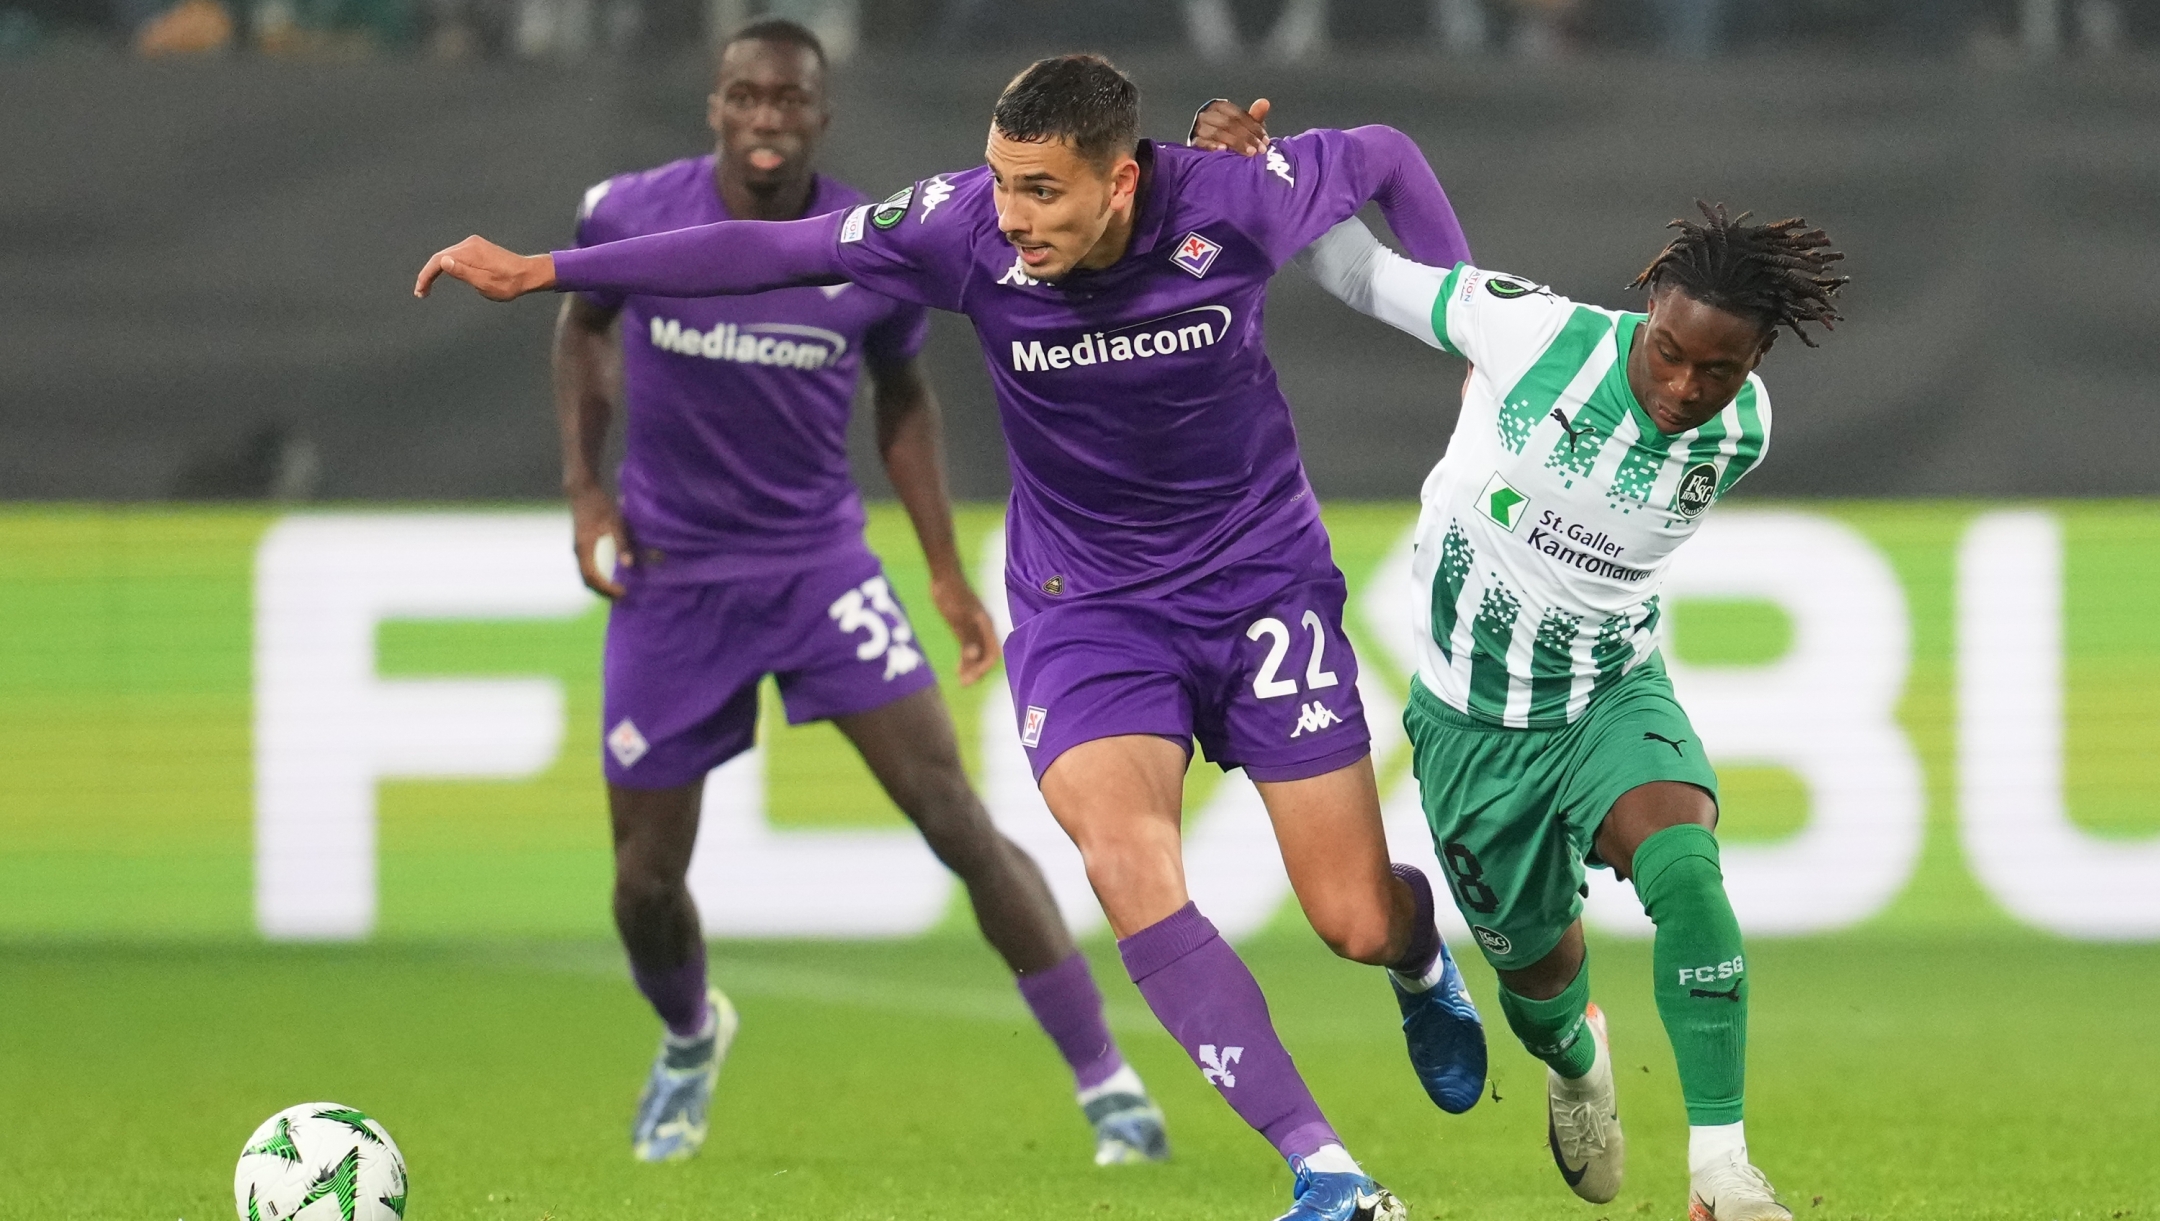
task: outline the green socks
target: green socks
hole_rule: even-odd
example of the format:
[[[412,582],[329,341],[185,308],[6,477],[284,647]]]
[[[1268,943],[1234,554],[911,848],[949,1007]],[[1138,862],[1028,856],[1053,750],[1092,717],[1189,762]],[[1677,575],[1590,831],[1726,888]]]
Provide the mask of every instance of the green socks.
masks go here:
[[[1531,1054],[1549,1065],[1564,1078],[1575,1079],[1586,1075],[1594,1064],[1595,1044],[1585,1020],[1589,997],[1589,972],[1587,958],[1574,979],[1560,995],[1548,1000],[1533,1000],[1518,995],[1501,986],[1499,990],[1500,1005],[1510,1027]]]
[[[1638,849],[1633,860],[1634,887],[1656,927],[1654,947],[1654,996],[1675,1055],[1683,1095],[1691,1126],[1736,1124],[1741,1121],[1747,1017],[1747,986],[1740,930],[1723,887],[1718,845],[1707,828],[1685,825],[1666,828],[1648,838]]]

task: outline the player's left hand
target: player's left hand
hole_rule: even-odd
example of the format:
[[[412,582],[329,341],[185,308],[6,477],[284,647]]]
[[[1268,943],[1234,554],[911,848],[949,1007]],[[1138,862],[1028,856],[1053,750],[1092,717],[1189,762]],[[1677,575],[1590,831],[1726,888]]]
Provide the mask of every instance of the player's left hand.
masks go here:
[[[414,296],[426,298],[435,280],[442,274],[466,282],[490,300],[507,301],[525,294],[550,288],[555,284],[555,270],[552,255],[522,256],[475,234],[431,257],[415,279]]]
[[[1225,99],[1214,99],[1197,114],[1188,143],[1193,147],[1208,151],[1230,151],[1253,157],[1266,149],[1270,139],[1265,126],[1265,119],[1271,108],[1270,100],[1262,98],[1243,109]]]
[[[983,678],[998,662],[1002,651],[995,623],[979,598],[963,577],[933,578],[931,586],[932,598],[960,644],[961,654],[957,678],[963,686],[971,685]]]

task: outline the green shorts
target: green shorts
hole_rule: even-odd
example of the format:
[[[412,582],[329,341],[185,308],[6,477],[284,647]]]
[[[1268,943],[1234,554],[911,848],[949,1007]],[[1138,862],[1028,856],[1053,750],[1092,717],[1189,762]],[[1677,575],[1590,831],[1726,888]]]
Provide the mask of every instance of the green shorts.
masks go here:
[[[1509,728],[1449,707],[1416,681],[1404,717],[1427,823],[1457,905],[1493,966],[1512,970],[1533,965],[1554,948],[1582,910],[1586,864],[1596,864],[1593,837],[1612,805],[1628,790],[1653,781],[1685,781],[1717,796],[1716,779],[1686,714],[1677,702],[1659,656],[1655,654],[1600,694],[1573,725],[1549,728]]]

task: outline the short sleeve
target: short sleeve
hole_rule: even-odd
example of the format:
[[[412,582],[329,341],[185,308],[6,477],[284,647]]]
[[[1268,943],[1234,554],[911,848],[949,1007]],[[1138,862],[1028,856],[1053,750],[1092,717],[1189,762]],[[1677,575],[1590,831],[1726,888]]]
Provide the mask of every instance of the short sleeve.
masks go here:
[[[959,312],[972,266],[972,228],[977,191],[948,182],[946,176],[937,176],[899,191],[878,203],[858,205],[841,214],[835,233],[837,259],[849,281],[870,291],[917,305]]]
[[[605,243],[626,235],[610,232],[607,220],[600,216],[601,207],[611,193],[616,180],[610,179],[594,185],[585,192],[577,211],[574,226],[574,244],[580,248]],[[581,289],[578,295],[597,307],[612,312],[619,311],[625,303],[625,294]]]
[[[906,363],[918,355],[926,343],[929,325],[928,311],[920,305],[895,300],[885,317],[868,329],[864,339],[864,352],[873,366],[890,367]]]
[[[1213,154],[1199,163],[1223,216],[1264,250],[1273,265],[1279,268],[1336,224],[1356,214],[1370,196],[1359,145],[1349,132],[1318,128],[1295,136],[1273,139],[1261,156]]]
[[[1580,309],[1584,308],[1534,283],[1459,263],[1444,279],[1431,307],[1431,329],[1443,350],[1464,357],[1502,380],[1529,367]]]

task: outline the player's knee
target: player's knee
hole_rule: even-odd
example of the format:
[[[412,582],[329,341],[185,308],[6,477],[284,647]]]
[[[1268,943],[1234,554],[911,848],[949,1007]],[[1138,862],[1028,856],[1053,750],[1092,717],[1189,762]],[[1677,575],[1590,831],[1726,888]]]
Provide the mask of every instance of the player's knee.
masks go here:
[[[1313,919],[1313,926],[1325,944],[1338,956],[1353,961],[1370,964],[1383,964],[1391,960],[1390,948],[1390,924],[1385,911],[1351,911],[1335,912]]]
[[[996,864],[1003,846],[1001,837],[964,776],[955,769],[953,775],[928,776],[916,785],[902,808],[921,833],[927,845],[943,864],[963,877]]]
[[[670,911],[682,900],[687,888],[684,880],[668,877],[649,870],[617,866],[613,897],[617,918],[635,923],[656,913]]]
[[[1180,863],[1174,842],[1166,852],[1164,846],[1145,839],[1104,836],[1082,841],[1078,844],[1090,883],[1099,896],[1111,896],[1151,889],[1166,880],[1173,880],[1179,875]]]

